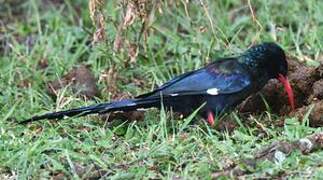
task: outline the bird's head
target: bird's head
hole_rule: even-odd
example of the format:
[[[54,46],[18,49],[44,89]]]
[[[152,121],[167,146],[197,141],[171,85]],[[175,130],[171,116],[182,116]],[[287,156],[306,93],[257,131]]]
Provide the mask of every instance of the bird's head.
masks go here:
[[[270,79],[275,78],[279,80],[283,84],[286,91],[288,95],[290,105],[294,110],[294,97],[293,92],[287,77],[288,67],[286,57],[284,51],[280,46],[275,43],[269,42],[256,45],[247,50],[243,56],[246,58],[243,58],[246,64],[253,69],[257,69],[256,72],[257,76],[266,76]]]

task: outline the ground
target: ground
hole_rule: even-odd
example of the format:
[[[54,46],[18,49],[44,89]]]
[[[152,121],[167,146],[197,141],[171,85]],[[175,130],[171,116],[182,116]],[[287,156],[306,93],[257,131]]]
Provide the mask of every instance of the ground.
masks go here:
[[[271,103],[259,112],[243,113],[235,111],[220,119],[216,128],[209,127],[202,119],[193,115],[183,119],[170,112],[151,110],[143,114],[105,117],[91,116],[79,118],[72,118],[61,121],[45,121],[19,126],[16,122],[37,114],[133,96],[146,92],[175,76],[186,71],[198,68],[220,57],[241,53],[252,44],[267,41],[274,41],[281,45],[287,53],[289,61],[299,62],[307,68],[316,69],[323,60],[322,50],[323,42],[323,1],[318,0],[298,1],[250,1],[244,0],[204,1],[164,1],[147,15],[149,19],[144,27],[140,18],[125,21],[124,28],[120,24],[127,9],[120,2],[110,1],[103,7],[105,37],[99,42],[93,42],[93,33],[96,29],[91,20],[87,2],[79,0],[74,1],[46,0],[6,1],[0,0],[0,141],[0,179],[52,178],[56,179],[71,178],[92,178],[107,177],[117,179],[144,178],[187,179],[228,177],[250,178],[266,177],[271,178],[320,178],[323,174],[323,153],[321,144],[312,147],[318,147],[308,151],[295,144],[312,141],[311,134],[323,131],[319,124],[311,124],[311,110],[316,108],[303,108],[300,116],[294,113],[282,113],[272,110]],[[323,72],[316,81],[305,87],[320,87]],[[322,137],[318,134],[313,141],[321,143]],[[303,82],[302,77],[294,83]],[[308,136],[310,140],[300,139]],[[63,77],[63,81],[56,80]]]

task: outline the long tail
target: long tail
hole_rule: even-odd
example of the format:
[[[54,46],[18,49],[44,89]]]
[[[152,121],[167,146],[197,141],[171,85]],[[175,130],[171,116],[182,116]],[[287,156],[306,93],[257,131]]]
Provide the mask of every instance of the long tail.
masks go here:
[[[128,111],[137,110],[138,108],[142,108],[159,107],[160,105],[160,99],[158,98],[144,98],[140,99],[126,99],[124,100],[107,103],[103,103],[89,106],[72,109],[63,111],[47,113],[39,116],[35,116],[29,119],[19,122],[19,124],[24,124],[32,122],[46,119],[50,120],[51,119],[62,119],[66,117],[79,116],[85,116],[85,115],[98,113],[99,114],[110,112],[119,111]]]

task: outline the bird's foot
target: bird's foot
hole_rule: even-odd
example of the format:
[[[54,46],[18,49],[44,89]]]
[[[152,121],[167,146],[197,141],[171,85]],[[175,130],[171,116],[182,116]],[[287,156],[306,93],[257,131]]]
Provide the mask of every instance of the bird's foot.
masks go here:
[[[208,112],[208,116],[207,120],[210,125],[210,126],[214,126],[215,122],[214,119],[214,115],[212,111],[210,111]]]

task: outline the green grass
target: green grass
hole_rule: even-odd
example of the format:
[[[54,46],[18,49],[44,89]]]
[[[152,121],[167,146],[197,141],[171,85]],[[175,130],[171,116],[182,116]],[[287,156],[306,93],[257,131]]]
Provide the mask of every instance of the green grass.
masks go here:
[[[112,50],[113,42],[117,29],[115,23],[120,21],[119,10],[110,0],[105,10],[107,17],[107,42],[92,47],[88,45],[94,28],[90,20],[86,1],[66,1],[55,5],[38,0],[28,0],[11,6],[7,1],[0,9],[0,90],[0,177],[15,176],[19,179],[31,179],[48,178],[62,174],[67,178],[83,178],[92,176],[93,171],[100,170],[102,176],[117,179],[144,178],[181,178],[186,179],[211,178],[212,173],[223,169],[232,161],[243,166],[243,159],[252,157],[254,152],[266,145],[278,140],[294,140],[323,129],[308,127],[306,123],[301,124],[293,117],[286,118],[284,128],[274,127],[269,121],[276,121],[279,117],[265,113],[259,117],[254,117],[264,126],[267,136],[263,137],[259,135],[259,130],[250,119],[243,118],[231,113],[232,120],[240,123],[233,133],[219,132],[209,127],[198,117],[193,116],[183,120],[178,120],[168,112],[152,110],[146,113],[144,121],[107,123],[94,116],[79,118],[73,118],[55,123],[46,121],[25,125],[17,125],[14,121],[27,118],[33,115],[53,110],[70,108],[94,103],[94,101],[85,101],[77,97],[69,90],[59,92],[60,99],[55,100],[46,94],[46,83],[63,75],[76,65],[83,64],[89,65],[97,78],[105,70],[114,66],[122,78],[129,79],[128,83],[119,82],[117,86],[122,91],[137,95],[147,91],[176,75],[199,67],[219,57],[241,53],[252,43],[267,41],[276,41],[284,48],[290,57],[311,65],[318,65],[318,59],[322,58],[323,40],[323,2],[319,0],[297,1],[251,1],[256,19],[252,17],[247,1],[230,0],[220,1],[204,1],[204,7],[197,1],[188,6],[187,14],[181,0],[178,5],[162,6],[163,14],[156,14],[151,26],[151,32],[146,43],[141,39],[139,56],[136,63],[125,68],[126,52],[117,53]],[[314,177],[318,178],[322,176],[323,151],[317,151],[308,155],[302,155],[299,151],[295,151],[283,161],[279,163],[265,161],[260,163],[245,176],[246,178],[265,177],[287,177],[291,178]],[[126,33],[126,39],[135,42],[139,35],[141,24],[137,21]],[[38,61],[47,59],[49,66],[45,69],[37,68]],[[99,101],[111,101],[111,94],[103,91]],[[140,88],[131,82],[135,78],[144,80],[145,86]],[[97,81],[99,89],[109,88],[104,81]],[[80,166],[85,167],[84,173],[79,172]],[[204,32],[199,31],[202,27],[208,30]],[[245,125],[245,121],[251,121],[250,125]],[[192,117],[197,122],[192,125]],[[30,85],[22,86],[23,81]]]

